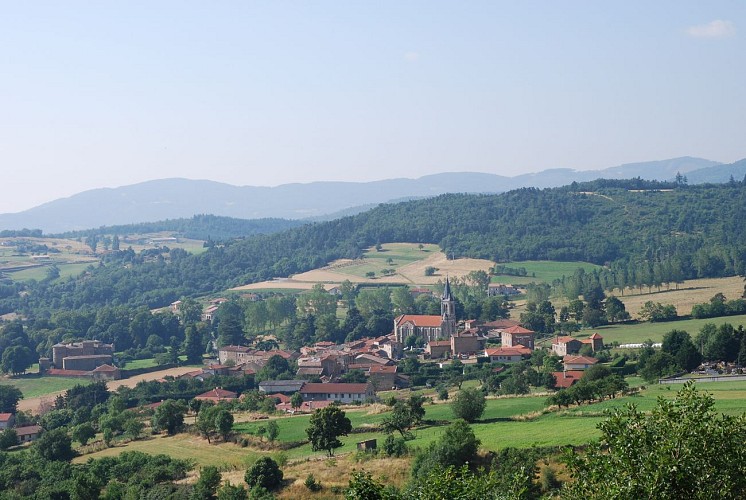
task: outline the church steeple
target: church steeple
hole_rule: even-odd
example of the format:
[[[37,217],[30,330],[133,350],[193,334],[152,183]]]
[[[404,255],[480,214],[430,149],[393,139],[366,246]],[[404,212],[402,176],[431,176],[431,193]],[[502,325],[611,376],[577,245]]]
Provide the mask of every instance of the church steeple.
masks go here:
[[[441,336],[444,337],[449,338],[456,333],[456,325],[455,302],[451,290],[448,276],[447,275],[441,299],[441,316],[442,320],[441,327]]]

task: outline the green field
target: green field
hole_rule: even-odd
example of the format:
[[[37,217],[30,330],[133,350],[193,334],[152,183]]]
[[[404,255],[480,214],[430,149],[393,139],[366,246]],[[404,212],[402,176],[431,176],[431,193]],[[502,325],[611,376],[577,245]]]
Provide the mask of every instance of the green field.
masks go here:
[[[14,281],[22,281],[35,280],[40,281],[46,277],[48,266],[42,266],[14,272],[8,274]],[[60,272],[60,277],[58,280],[64,279],[68,277],[75,277],[87,269],[93,263],[89,262],[82,263],[67,263],[56,264]]]
[[[626,325],[613,325],[603,326],[593,330],[588,330],[574,336],[585,337],[596,331],[604,337],[604,343],[609,345],[613,342],[626,343],[641,343],[650,339],[656,342],[660,342],[665,334],[674,329],[687,331],[693,337],[697,335],[704,324],[711,323],[717,325],[729,323],[736,327],[741,324],[746,325],[746,315],[703,319],[692,319],[658,323],[642,323]]]
[[[533,282],[542,282],[551,283],[554,279],[559,279],[563,276],[571,276],[579,268],[583,268],[587,272],[602,267],[597,265],[585,262],[564,262],[542,261],[520,261],[516,262],[504,263],[505,266],[512,268],[525,268],[528,274],[527,276],[510,276],[504,275],[494,276],[490,279],[494,283],[517,284],[527,284]]]
[[[76,385],[86,385],[91,382],[85,378],[51,377],[41,377],[37,375],[27,375],[14,378],[0,378],[0,384],[7,385],[12,385],[18,388],[22,393],[25,398],[30,398],[42,396],[70,389]]]
[[[489,399],[481,420],[471,425],[475,433],[481,441],[483,449],[492,450],[514,447],[580,445],[589,442],[600,435],[597,426],[605,417],[604,411],[632,403],[645,412],[655,407],[658,397],[673,398],[682,385],[653,385],[634,395],[593,404],[542,414],[545,404],[545,396],[513,397]],[[121,445],[77,458],[76,462],[83,462],[89,458],[115,455],[126,450],[137,450],[153,454],[165,453],[176,458],[190,459],[199,465],[216,465],[223,470],[240,469],[253,462],[261,455],[283,453],[289,460],[304,460],[310,457],[323,457],[325,453],[312,451],[309,443],[282,451],[260,451],[251,447],[245,448],[229,443],[211,444],[196,435],[180,434],[172,437],[159,436]],[[369,408],[344,407],[355,431],[348,436],[340,438],[344,445],[334,453],[343,454],[355,451],[357,442],[374,438],[382,441],[386,435],[374,430],[366,431],[367,426],[377,426],[386,416],[388,412],[371,414]],[[746,411],[746,381],[732,382],[702,383],[697,388],[713,395],[717,411],[736,416]],[[414,431],[415,438],[407,443],[412,448],[422,448],[440,437],[453,417],[449,403],[426,404],[426,424]],[[310,415],[282,416],[275,418],[280,428],[278,443],[300,442],[307,439],[305,432]],[[267,419],[235,424],[234,431],[241,433],[255,433],[259,426],[267,426]],[[630,386],[640,386],[639,378],[630,378]]]

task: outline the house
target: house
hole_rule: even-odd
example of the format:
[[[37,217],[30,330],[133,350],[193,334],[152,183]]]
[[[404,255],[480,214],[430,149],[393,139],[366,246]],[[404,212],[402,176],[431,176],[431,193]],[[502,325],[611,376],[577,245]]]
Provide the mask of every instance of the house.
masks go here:
[[[531,330],[524,328],[519,325],[515,325],[502,331],[501,337],[502,347],[513,347],[522,346],[532,350],[534,349],[534,338],[535,332]]]
[[[216,403],[216,404],[223,401],[231,401],[237,399],[238,396],[237,393],[220,388],[216,388],[199,395],[194,398],[195,400],[206,401],[210,401]]]
[[[371,366],[369,370],[369,380],[376,390],[388,390],[396,387],[397,375],[397,366],[391,366],[380,365],[376,366]]]
[[[523,346],[519,346],[515,347],[509,347],[489,348],[484,350],[484,355],[489,358],[490,363],[513,363],[518,362],[531,355],[531,350]]]
[[[15,418],[14,414],[10,413],[0,413],[0,430],[11,428],[15,422]]]
[[[597,333],[593,333],[590,337],[586,339],[582,339],[581,342],[585,345],[590,345],[594,353],[603,349],[603,337]]]
[[[183,302],[181,300],[177,300],[177,301],[171,303],[170,305],[170,309],[172,313],[177,314],[180,312],[180,308]]]
[[[563,357],[570,354],[574,354],[578,353],[583,344],[581,341],[570,336],[557,336],[552,344],[552,351],[558,356]]]
[[[277,381],[267,380],[268,381],[263,381],[258,384],[259,391],[269,394],[274,393],[279,393],[291,395],[300,391],[303,386],[307,383],[305,380],[275,380]]]
[[[35,441],[38,437],[41,432],[42,428],[38,425],[32,425],[28,426],[15,427],[15,429],[18,439],[18,441],[22,444]]]
[[[511,296],[518,295],[521,293],[519,289],[512,285],[501,284],[497,283],[490,283],[487,290],[488,296],[492,297],[495,296]]]
[[[411,288],[409,289],[410,293],[414,299],[422,295],[431,296],[433,295],[433,291],[429,289],[425,288],[415,287],[416,288]]]
[[[583,375],[584,371],[574,370],[566,371],[553,372],[552,374],[555,380],[555,389],[561,389],[568,388],[573,385],[581,379]]]
[[[443,338],[447,338],[456,333],[456,328],[455,301],[452,295],[448,278],[446,278],[443,294],[441,298],[441,315],[400,315],[394,319],[394,332],[396,337],[396,341],[403,344],[406,338],[412,335],[420,336],[427,342]]]
[[[568,355],[563,358],[563,365],[565,370],[584,370],[598,363],[598,359],[592,357],[580,356]]]
[[[292,413],[301,412],[310,413],[318,409],[321,409],[334,404],[334,401],[304,401],[299,408],[293,408],[291,402],[281,402],[275,405],[276,410],[281,412],[294,414]]]
[[[451,340],[437,340],[428,342],[425,348],[425,352],[433,359],[450,357],[451,353]]]
[[[117,380],[121,379],[121,370],[118,368],[108,364],[104,364],[97,367],[90,372],[94,381],[107,380]]]
[[[501,338],[502,332],[506,329],[519,325],[519,323],[513,320],[507,319],[499,319],[494,321],[483,323],[482,328],[486,331],[486,335],[488,339],[500,340]]]
[[[476,328],[464,331],[455,333],[450,337],[451,351],[453,356],[474,354],[483,350],[486,338],[481,336]]]
[[[203,312],[201,317],[202,321],[211,322],[215,317],[220,306],[216,305],[211,305],[206,308]]]
[[[345,403],[362,402],[375,399],[375,389],[371,383],[306,383],[299,392],[305,401],[335,401]]]

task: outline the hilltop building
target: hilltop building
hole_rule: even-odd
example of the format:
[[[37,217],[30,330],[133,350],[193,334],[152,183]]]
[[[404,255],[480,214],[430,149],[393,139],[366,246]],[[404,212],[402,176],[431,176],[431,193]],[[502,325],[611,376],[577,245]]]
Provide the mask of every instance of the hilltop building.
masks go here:
[[[114,351],[114,344],[106,344],[100,341],[94,340],[84,340],[86,341],[71,343],[61,343],[55,344],[52,348],[53,355],[52,362],[55,368],[67,370],[74,370],[91,371],[104,364],[111,365]]]

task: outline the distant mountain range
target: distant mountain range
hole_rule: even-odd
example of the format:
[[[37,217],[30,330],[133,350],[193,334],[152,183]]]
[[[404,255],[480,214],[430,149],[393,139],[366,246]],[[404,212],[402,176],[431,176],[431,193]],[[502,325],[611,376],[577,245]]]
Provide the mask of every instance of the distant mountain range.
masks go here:
[[[434,174],[415,179],[400,178],[369,182],[316,182],[305,184],[287,184],[274,187],[236,186],[207,180],[169,179],[155,180],[122,187],[89,190],[67,198],[60,199],[17,213],[0,215],[0,230],[40,229],[47,234],[117,225],[191,217],[197,214],[210,214],[246,219],[275,218],[324,220],[341,214],[350,215],[384,202],[433,196],[445,193],[497,193],[523,187],[554,187],[601,178],[620,179],[638,177],[649,180],[672,180],[677,173],[687,176],[689,183],[727,182],[731,176],[740,181],[746,174],[746,159],[729,165],[699,158],[683,157],[669,160],[627,164],[602,170],[578,171],[571,169],[553,169],[513,177],[471,172]]]

